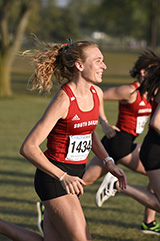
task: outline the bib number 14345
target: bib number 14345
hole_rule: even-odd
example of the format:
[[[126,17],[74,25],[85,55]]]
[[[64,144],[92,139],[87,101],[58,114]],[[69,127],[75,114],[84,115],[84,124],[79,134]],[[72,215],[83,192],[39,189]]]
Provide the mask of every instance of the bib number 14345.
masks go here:
[[[92,147],[92,141],[91,134],[86,134],[88,135],[75,135],[68,137],[70,138],[69,141],[68,154],[67,152],[66,160],[77,161],[85,160],[87,157]]]

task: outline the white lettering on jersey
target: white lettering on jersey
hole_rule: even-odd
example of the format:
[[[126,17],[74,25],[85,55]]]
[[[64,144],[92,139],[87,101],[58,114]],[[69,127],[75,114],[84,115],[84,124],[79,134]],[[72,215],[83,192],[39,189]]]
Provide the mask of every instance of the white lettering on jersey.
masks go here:
[[[98,120],[93,120],[91,121],[85,122],[74,124],[74,128],[79,128],[87,126],[96,125],[98,124]]]
[[[139,108],[138,113],[147,113],[147,112],[151,113],[152,109],[150,108],[146,108],[148,109],[140,109]]]

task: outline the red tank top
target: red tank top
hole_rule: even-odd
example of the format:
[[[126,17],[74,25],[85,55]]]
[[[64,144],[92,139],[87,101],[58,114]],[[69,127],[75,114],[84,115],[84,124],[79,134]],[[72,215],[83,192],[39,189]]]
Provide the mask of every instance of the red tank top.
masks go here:
[[[76,98],[71,89],[67,84],[66,84],[61,87],[67,94],[70,100],[70,104],[67,116],[65,119],[60,119],[50,133],[47,139],[47,148],[48,148],[45,152],[46,156],[54,160],[61,162],[75,164],[82,164],[88,162],[88,155],[90,150],[92,146],[92,133],[96,127],[98,123],[99,113],[99,98],[95,89],[92,85],[90,89],[92,93],[94,102],[94,106],[92,110],[83,112],[79,107]]]
[[[139,91],[137,90],[137,98],[135,102],[130,104],[125,104],[119,103],[119,112],[117,124],[117,127],[124,131],[125,131],[135,136],[137,136],[143,132],[145,124],[146,123],[148,118],[151,113],[152,109],[151,104],[147,102],[146,98],[141,96]],[[134,86],[135,86],[136,90],[138,87],[138,86],[135,82],[131,84]]]

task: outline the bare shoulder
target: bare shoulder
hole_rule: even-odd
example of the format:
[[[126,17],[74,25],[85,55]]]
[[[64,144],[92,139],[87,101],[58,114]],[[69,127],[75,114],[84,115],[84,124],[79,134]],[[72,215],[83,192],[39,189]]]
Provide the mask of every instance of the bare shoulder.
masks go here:
[[[103,93],[102,89],[98,86],[97,85],[93,85],[96,90],[98,95],[100,99],[103,99]]]
[[[61,103],[62,104],[66,102],[70,103],[69,102],[69,98],[66,92],[61,88],[55,93],[55,94],[53,98],[52,99],[53,101],[57,101]]]
[[[60,88],[55,94],[52,99],[51,98],[50,104],[49,104],[47,109],[54,110],[54,113],[59,113],[60,117],[59,115],[60,118],[65,118],[68,112],[69,104],[70,106],[70,101],[68,96],[64,90]]]
[[[126,85],[122,85],[118,87],[117,86],[117,91],[128,94],[130,94],[136,90],[135,86],[130,84]]]
[[[127,85],[122,85],[114,87],[111,87],[105,90],[104,93],[104,100],[111,100],[124,101],[128,102],[128,100],[130,100],[132,94],[132,98],[134,94],[136,99],[136,91],[135,93],[136,88],[133,86],[129,84]]]
[[[137,96],[136,87],[130,84],[126,85],[123,85],[117,88],[117,93],[121,98],[121,100],[125,100],[130,102],[130,101],[132,102],[136,97]]]

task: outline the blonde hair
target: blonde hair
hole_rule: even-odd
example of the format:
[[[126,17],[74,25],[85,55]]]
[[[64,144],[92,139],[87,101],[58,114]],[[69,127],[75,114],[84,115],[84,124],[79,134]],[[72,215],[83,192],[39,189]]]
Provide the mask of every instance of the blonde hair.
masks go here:
[[[34,75],[32,77],[32,89],[37,89],[41,92],[45,92],[45,93],[49,92],[53,85],[52,78],[53,74],[55,77],[57,82],[61,84],[64,79],[68,80],[69,81],[73,78],[75,71],[75,62],[78,61],[84,62],[86,58],[85,52],[85,48],[98,46],[96,44],[90,41],[76,41],[78,42],[67,44],[56,44],[52,43],[50,44],[46,44],[43,42],[41,42],[43,46],[43,50],[37,50],[35,55],[33,55],[33,62],[36,64],[35,69]]]

